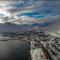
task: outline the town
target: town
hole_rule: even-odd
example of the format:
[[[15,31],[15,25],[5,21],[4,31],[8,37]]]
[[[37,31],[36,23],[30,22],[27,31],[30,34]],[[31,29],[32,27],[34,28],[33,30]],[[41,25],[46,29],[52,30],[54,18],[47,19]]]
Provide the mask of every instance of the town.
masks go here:
[[[5,32],[2,35],[3,36],[3,39],[2,40],[0,39],[1,41],[8,41],[8,40],[22,40],[22,41],[26,41],[30,43],[30,51],[33,51],[39,48],[40,48],[40,51],[42,49],[42,52],[40,52],[40,55],[41,53],[43,54],[43,57],[42,58],[40,57],[40,59],[43,59],[44,58],[44,59],[49,59],[49,60],[56,60],[56,59],[59,59],[60,56],[58,56],[60,51],[59,45],[60,46],[60,41],[59,40],[60,40],[60,37],[55,37],[50,35],[50,34],[45,34],[45,32],[43,30],[38,30],[38,31],[27,31],[27,32],[19,33],[19,32],[12,33],[12,32]],[[35,58],[35,57],[32,57],[32,60],[36,60],[38,58],[39,59],[39,57]],[[34,55],[34,53],[31,53],[31,56],[33,56]],[[46,56],[44,57],[44,54],[46,54]],[[36,54],[37,52],[35,52]],[[42,53],[42,52],[44,52]],[[43,54],[43,53],[45,53]],[[56,56],[57,56],[57,57]]]

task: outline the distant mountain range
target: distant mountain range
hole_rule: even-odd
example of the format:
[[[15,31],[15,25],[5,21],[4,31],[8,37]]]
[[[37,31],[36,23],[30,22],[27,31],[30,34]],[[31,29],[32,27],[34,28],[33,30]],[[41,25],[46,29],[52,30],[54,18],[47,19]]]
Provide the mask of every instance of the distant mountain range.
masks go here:
[[[26,24],[21,25],[8,22],[4,23],[0,23],[0,32],[22,32],[36,28],[41,27],[45,27],[45,25],[44,24],[36,23],[30,25]]]
[[[0,23],[0,33],[3,32],[22,32],[30,30],[39,29],[40,28],[45,30],[46,28],[47,31],[60,33],[60,18],[55,18],[52,22],[48,22],[40,23],[28,24],[24,24],[20,25],[22,24],[17,24],[8,22],[4,23]]]
[[[52,24],[50,23],[48,24],[48,23],[40,24],[40,23],[34,23],[34,24],[28,25],[28,24],[23,24],[23,25],[20,25],[20,24],[9,23],[9,22],[6,22],[6,23],[0,23],[0,33],[3,33],[3,32],[26,32],[27,31],[33,30],[33,31],[38,30],[39,31],[39,29],[42,29],[45,30],[45,32],[47,35],[48,33],[54,36],[57,36],[57,35],[60,36],[60,35],[58,35],[58,33],[57,34],[51,31],[49,31],[46,33],[45,27],[48,30],[49,26],[51,26],[51,25],[49,25],[49,24]],[[49,26],[48,25],[49,25]],[[53,26],[53,25],[52,26]]]
[[[23,26],[15,24],[13,24],[8,22],[6,23],[2,24],[4,23],[0,23],[0,32],[17,32],[22,30],[23,28]]]

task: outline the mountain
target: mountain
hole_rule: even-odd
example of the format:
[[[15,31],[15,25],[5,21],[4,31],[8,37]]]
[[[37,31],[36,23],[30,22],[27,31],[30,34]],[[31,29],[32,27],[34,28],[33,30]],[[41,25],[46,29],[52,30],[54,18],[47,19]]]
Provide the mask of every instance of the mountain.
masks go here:
[[[15,24],[7,22],[8,23],[3,23],[5,24],[0,23],[0,32],[17,32],[22,30],[20,29],[24,28],[20,25]]]
[[[27,29],[33,29],[31,28],[35,26],[25,24],[21,25],[11,23],[7,22],[6,23],[2,24],[4,23],[0,23],[0,32],[21,32],[29,30]]]
[[[38,29],[40,28],[43,29],[49,32],[50,35],[50,31],[52,35],[56,35],[56,32],[58,34],[60,33],[60,17],[52,18],[52,20],[49,21],[47,21],[43,23],[34,23],[34,24],[23,24],[21,25],[21,24],[15,24],[15,23],[6,22],[6,23],[0,23],[0,34],[1,32],[24,32],[29,30],[35,30],[35,29]],[[51,21],[51,22],[50,22]],[[52,34],[53,33],[53,34]],[[54,34],[55,33],[55,34]]]
[[[30,24],[23,24],[23,25],[11,23],[9,22],[5,22],[7,23],[0,23],[0,32],[22,32],[30,30],[38,29],[40,26],[41,28],[45,26],[46,25],[38,23]]]

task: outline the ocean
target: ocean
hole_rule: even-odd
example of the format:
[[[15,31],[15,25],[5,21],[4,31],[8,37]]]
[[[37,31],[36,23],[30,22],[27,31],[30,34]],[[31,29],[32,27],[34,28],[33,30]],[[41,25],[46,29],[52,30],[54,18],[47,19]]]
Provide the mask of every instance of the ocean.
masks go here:
[[[0,41],[0,60],[29,60],[29,54],[30,56],[29,52],[30,46],[29,48],[29,43],[25,41],[17,40],[9,40],[5,41]]]

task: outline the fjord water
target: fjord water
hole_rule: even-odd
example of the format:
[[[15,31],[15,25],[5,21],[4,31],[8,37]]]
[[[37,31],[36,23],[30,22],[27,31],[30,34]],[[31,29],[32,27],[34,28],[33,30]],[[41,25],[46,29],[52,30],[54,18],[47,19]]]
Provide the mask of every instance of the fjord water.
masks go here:
[[[29,46],[28,42],[19,40],[9,40],[5,41],[0,41],[0,60],[28,60],[29,58]]]

